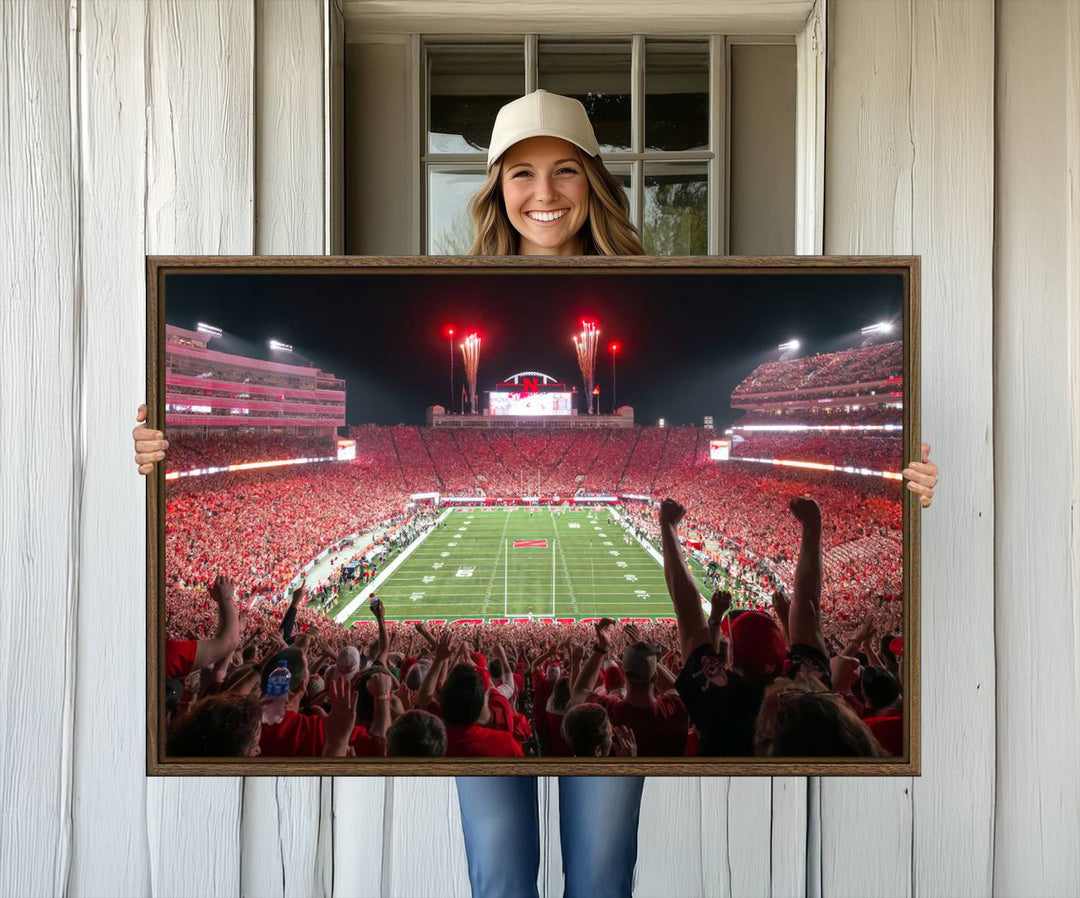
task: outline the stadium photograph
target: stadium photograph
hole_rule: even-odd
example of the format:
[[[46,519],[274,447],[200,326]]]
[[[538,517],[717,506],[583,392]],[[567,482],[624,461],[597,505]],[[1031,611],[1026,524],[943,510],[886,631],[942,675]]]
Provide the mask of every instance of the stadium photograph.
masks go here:
[[[165,276],[158,305],[165,339],[159,349],[165,434],[163,596],[163,741],[170,757],[736,758],[810,756],[897,759],[907,754],[904,702],[904,326],[909,283],[894,271],[526,272],[232,271],[196,270]],[[819,710],[799,715],[801,736],[779,735],[793,692]],[[808,669],[831,690],[804,689]]]

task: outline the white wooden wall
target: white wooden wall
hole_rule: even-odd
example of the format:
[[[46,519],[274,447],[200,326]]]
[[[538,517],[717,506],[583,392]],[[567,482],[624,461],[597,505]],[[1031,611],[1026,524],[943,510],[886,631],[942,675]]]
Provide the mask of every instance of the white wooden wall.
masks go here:
[[[332,0],[139,0],[4,0],[1,5],[0,279],[0,724],[0,896],[377,896],[468,895],[454,784],[449,779],[147,779],[144,775],[144,484],[130,459],[131,413],[145,395],[144,253],[324,253],[335,238],[327,113],[333,106],[326,54],[340,36],[340,17]],[[915,253],[923,255],[923,430],[943,471],[940,496],[923,523],[923,777],[915,779],[653,779],[645,787],[636,893],[641,896],[1075,895],[1080,889],[1080,207],[1080,3],[832,0],[829,5],[825,249],[829,253]],[[544,782],[543,884],[548,895],[560,894],[556,789]]]

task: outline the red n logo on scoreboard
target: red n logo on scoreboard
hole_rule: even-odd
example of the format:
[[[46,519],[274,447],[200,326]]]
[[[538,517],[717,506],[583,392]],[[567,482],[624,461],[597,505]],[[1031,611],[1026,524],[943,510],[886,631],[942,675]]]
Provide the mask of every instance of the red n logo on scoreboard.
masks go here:
[[[528,393],[538,393],[539,384],[537,378],[523,378],[522,382],[523,388],[523,392]]]

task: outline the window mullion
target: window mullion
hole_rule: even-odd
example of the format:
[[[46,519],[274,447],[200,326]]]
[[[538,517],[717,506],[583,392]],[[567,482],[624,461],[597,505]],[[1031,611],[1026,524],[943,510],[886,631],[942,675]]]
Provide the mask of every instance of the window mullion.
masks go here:
[[[713,154],[708,166],[708,253],[712,255],[727,255],[727,162],[728,158],[727,135],[727,80],[726,43],[724,36],[716,35],[710,38],[709,55],[709,144]]]
[[[730,213],[731,177],[731,106],[732,42],[730,36],[723,36],[723,54],[722,115],[720,120],[722,129],[721,147],[723,154],[723,164],[720,170],[724,201],[720,211],[723,216],[723,229],[719,252],[724,255],[729,255],[731,250],[731,217]]]
[[[416,60],[418,54],[420,67],[419,88],[421,109],[420,114],[420,129],[416,146],[420,149],[421,157],[417,187],[420,201],[419,218],[418,226],[412,229],[419,253],[426,255],[430,253],[429,199],[428,166],[423,160],[429,151],[428,138],[430,127],[430,107],[431,103],[430,66],[427,47],[422,41],[412,41],[409,46]]]
[[[524,38],[525,82],[525,94],[533,93],[538,87],[538,34],[527,34]]]
[[[632,39],[631,72],[631,148],[633,153],[638,154],[642,153],[644,148],[645,84],[645,35],[635,34]],[[644,204],[644,163],[638,158],[632,163],[632,192],[635,207],[631,210],[633,223],[637,226],[644,242],[643,208]]]

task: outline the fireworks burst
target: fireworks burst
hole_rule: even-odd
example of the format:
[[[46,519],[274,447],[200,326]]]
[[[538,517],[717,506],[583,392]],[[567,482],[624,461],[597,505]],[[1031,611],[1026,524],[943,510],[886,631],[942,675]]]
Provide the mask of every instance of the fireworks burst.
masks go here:
[[[477,414],[477,402],[476,391],[481,339],[475,332],[467,336],[461,345],[470,405],[470,409],[473,414]]]
[[[583,378],[586,400],[588,404],[588,413],[593,414],[593,395],[596,358],[599,342],[599,330],[594,322],[582,321],[583,331],[573,338],[577,355],[578,364]]]

